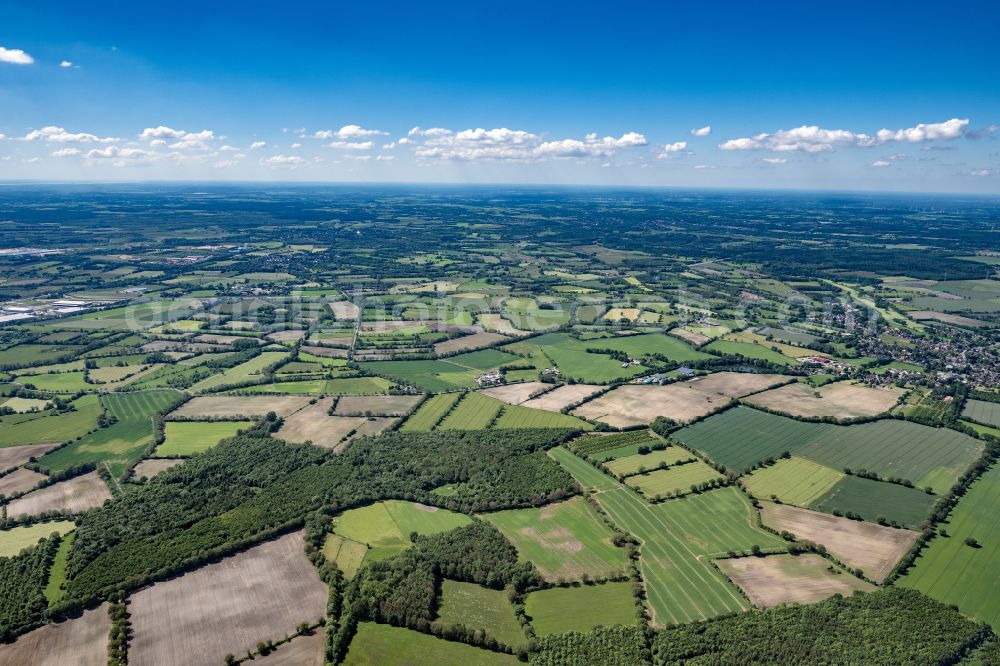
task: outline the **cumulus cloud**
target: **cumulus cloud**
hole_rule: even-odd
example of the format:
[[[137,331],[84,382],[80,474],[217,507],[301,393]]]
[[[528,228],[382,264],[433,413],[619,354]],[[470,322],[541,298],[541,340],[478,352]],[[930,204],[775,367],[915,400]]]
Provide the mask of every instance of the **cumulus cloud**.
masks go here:
[[[775,157],[770,158],[763,158],[763,161],[769,164],[778,165],[787,163],[787,159],[783,158]]]
[[[144,140],[161,139],[178,139],[184,136],[186,132],[161,125],[154,128],[146,128],[140,133],[139,138]]]
[[[666,144],[662,147],[662,152],[656,157],[659,159],[668,159],[673,154],[680,152],[685,151],[687,147],[687,141],[680,141],[677,142]]]
[[[397,158],[393,155],[381,155],[381,154],[376,157],[376,161],[393,161]]]
[[[702,137],[707,136],[711,134],[712,129],[710,125],[699,128],[691,129],[690,132],[691,136]]]
[[[877,160],[868,165],[873,168],[885,168],[890,166],[891,162],[884,160]]]
[[[728,151],[751,150],[766,150],[778,152],[800,151],[814,153],[833,150],[834,146],[870,146],[875,144],[875,140],[866,134],[840,129],[829,130],[814,126],[803,126],[787,130],[779,130],[773,133],[761,133],[748,137],[732,139],[719,144],[719,149]]]
[[[81,152],[79,149],[71,147],[67,147],[55,151],[51,153],[51,156],[56,157],[69,157],[77,155]]]
[[[67,60],[63,60],[60,64],[61,69],[62,68],[69,68],[73,67],[73,63],[72,62]]]
[[[294,143],[289,146],[293,149],[297,149],[301,148],[302,144],[300,143]]]
[[[28,65],[34,63],[34,59],[24,51],[20,49],[8,49],[0,46],[0,62],[21,65]]]
[[[379,130],[367,129],[355,124],[342,126],[339,130],[319,130],[314,133],[313,137],[319,139],[355,139],[386,135],[389,133]]]
[[[333,141],[325,145],[328,147],[349,150],[371,150],[374,146],[373,141],[354,142],[346,141],[341,141]]]
[[[208,142],[216,139],[213,130],[203,130],[199,132],[190,132],[184,133],[180,140],[168,145],[171,148],[177,150],[210,150]]]
[[[969,123],[968,119],[953,118],[944,122],[927,124],[922,123],[910,128],[893,130],[887,129],[882,129],[877,132],[876,136],[879,142],[898,141],[902,142],[917,143],[926,141],[947,140],[952,140],[960,137],[964,134]]]
[[[266,158],[260,160],[262,165],[274,168],[286,168],[293,169],[306,164],[306,160],[298,156],[287,156],[282,154]]]
[[[89,159],[109,159],[113,158],[128,159],[148,158],[155,156],[155,153],[141,149],[128,147],[122,148],[115,146],[109,146],[101,149],[95,148],[90,150],[86,153],[85,157]]]
[[[102,138],[93,134],[85,133],[71,133],[61,127],[53,126],[47,126],[29,133],[22,138],[27,141],[43,140],[48,142],[65,143],[115,143],[120,139],[108,137]]]
[[[985,169],[977,169],[968,171],[967,175],[975,177],[987,177],[992,175],[992,171],[989,169],[983,168]]]
[[[419,137],[422,141],[416,150],[417,158],[471,161],[476,160],[493,160],[524,161],[544,159],[561,159],[603,157],[611,157],[616,149],[647,145],[646,137],[640,133],[628,132],[618,137],[606,136],[602,138],[595,134],[589,134],[583,139],[565,139],[545,141],[541,135],[527,131],[504,128],[486,129],[482,128],[468,129],[457,132],[443,128],[422,129],[416,126],[409,133],[409,137]]]
[[[256,141],[250,144],[250,150],[256,150],[265,147],[268,143],[265,141]]]
[[[212,168],[218,169],[222,169],[229,168],[235,166],[239,164],[238,160],[221,160],[211,164]]]

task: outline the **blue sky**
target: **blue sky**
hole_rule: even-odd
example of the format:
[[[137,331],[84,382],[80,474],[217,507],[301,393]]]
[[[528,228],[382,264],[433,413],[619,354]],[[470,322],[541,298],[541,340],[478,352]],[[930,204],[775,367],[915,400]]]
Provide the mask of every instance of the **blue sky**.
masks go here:
[[[994,3],[615,2],[294,3],[252,2],[39,2],[0,3],[0,179],[81,180],[175,179],[567,183],[627,185],[907,190],[1000,193],[1000,8]]]

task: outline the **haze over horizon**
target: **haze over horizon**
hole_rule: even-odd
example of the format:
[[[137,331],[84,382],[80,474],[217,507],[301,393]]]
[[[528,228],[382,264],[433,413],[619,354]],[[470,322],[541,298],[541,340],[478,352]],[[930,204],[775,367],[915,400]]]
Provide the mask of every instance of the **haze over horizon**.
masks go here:
[[[943,11],[927,2],[909,3],[905,10],[847,1],[835,10],[772,2],[765,10],[728,1],[652,8],[639,3],[576,3],[573,9],[524,3],[429,4],[367,3],[365,7],[312,3],[289,8],[271,3],[183,3],[135,8],[112,2],[45,2],[5,7],[0,45],[0,179],[67,182],[151,180],[537,184],[889,191],[1000,194],[1000,88],[994,66],[1000,59],[999,10],[984,3],[960,2]]]

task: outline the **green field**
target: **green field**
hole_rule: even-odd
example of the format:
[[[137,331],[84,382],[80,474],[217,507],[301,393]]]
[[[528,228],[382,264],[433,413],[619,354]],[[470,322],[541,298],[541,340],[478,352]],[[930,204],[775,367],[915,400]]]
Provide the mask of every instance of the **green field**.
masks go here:
[[[904,526],[916,529],[929,514],[933,505],[938,498],[915,489],[899,485],[852,476],[845,476],[826,493],[813,502],[808,508],[831,513],[836,510],[845,514],[850,511],[868,521],[876,521],[880,516]]]
[[[652,436],[651,430],[635,430],[616,434],[584,436],[576,439],[570,444],[573,450],[581,455],[599,460],[606,460],[617,456],[602,457],[606,454],[627,447],[633,447],[636,450],[624,455],[635,455],[638,451],[638,447],[643,445],[648,446],[657,443],[663,443],[662,438]]]
[[[353,578],[362,564],[369,549],[366,545],[336,534],[329,534],[324,542],[323,553],[327,560],[335,563],[348,579]]]
[[[44,592],[45,598],[50,605],[59,601],[65,593],[61,586],[65,581],[68,558],[76,533],[71,531],[61,541],[52,563]]]
[[[213,375],[191,386],[190,391],[194,393],[200,393],[209,392],[220,387],[236,384],[254,379],[262,378],[261,371],[265,368],[275,364],[288,356],[289,352],[276,351],[274,352],[264,352],[246,362]]]
[[[461,393],[452,393],[431,396],[409,417],[399,430],[406,432],[429,432],[441,418],[461,397]]]
[[[604,462],[604,467],[612,474],[618,476],[626,476],[638,473],[644,470],[648,471],[656,468],[662,463],[672,466],[681,461],[685,461],[694,458],[693,454],[682,448],[674,446],[670,446],[665,449],[658,450],[643,454],[636,454],[612,459]]]
[[[63,534],[73,529],[75,525],[73,521],[59,520],[60,521],[42,522],[24,526],[16,527],[0,531],[0,557],[9,557],[15,555],[25,548],[36,545],[39,540],[48,537],[51,533],[56,532]]]
[[[909,480],[921,487],[930,486],[938,493],[946,491],[979,456],[983,447],[980,441],[951,429],[929,427],[907,421],[891,419],[846,426],[800,421],[739,406],[673,433],[672,438],[703,452],[715,461],[735,470],[746,469],[766,459],[789,452],[839,471],[845,469],[874,471],[884,478],[895,477]]]
[[[727,355],[739,355],[747,358],[758,359],[781,365],[797,365],[798,361],[779,352],[773,350],[763,344],[759,345],[751,343],[726,340],[715,340],[704,347],[704,349]]]
[[[694,462],[676,466],[663,470],[658,470],[643,474],[628,477],[625,482],[628,486],[636,488],[647,497],[664,496],[671,494],[686,494],[693,491],[690,486],[724,478],[713,468],[699,460]]]
[[[629,582],[571,587],[559,587],[541,590],[528,594],[525,601],[525,610],[538,636],[574,631],[587,632],[596,626],[627,625],[637,624],[635,603]]]
[[[331,379],[317,379],[301,381],[279,382],[243,387],[233,392],[236,393],[271,393],[297,395],[301,394],[350,395],[385,394],[391,385],[390,381],[380,377],[370,377],[366,376]]]
[[[61,358],[78,354],[83,348],[76,345],[65,345],[55,344],[51,345],[37,344],[21,344],[0,351],[0,366],[15,365],[38,364],[45,362],[53,362]]]
[[[924,548],[913,567],[900,579],[899,584],[916,589],[942,602],[957,604],[961,612],[980,621],[1000,627],[1000,596],[997,592],[998,582],[996,564],[1000,548],[1000,523],[996,520],[1000,507],[1000,468],[993,467],[971,486],[939,530],[938,535]],[[974,537],[980,547],[969,546],[964,541]],[[941,536],[940,531],[946,531],[949,536]]]
[[[613,534],[594,509],[583,498],[575,498],[538,509],[533,508],[503,511],[486,514],[482,517],[497,527],[515,545],[521,558],[532,562],[548,580],[579,580],[585,574],[591,577],[608,576],[616,572],[624,572],[626,562],[625,551],[611,544]]]
[[[744,551],[757,544],[766,552],[782,552],[786,549],[781,538],[757,528],[756,510],[737,488],[728,487],[652,505],[642,500],[635,493],[562,447],[557,447],[549,452],[583,487],[598,491],[596,498],[618,526],[641,540],[640,568],[646,585],[649,607],[657,624],[680,623],[709,618],[751,608],[740,591],[712,565],[710,559],[725,555],[729,550]]]
[[[557,428],[591,430],[595,427],[588,422],[571,415],[520,406],[505,405],[501,415],[496,421],[494,428],[524,429],[539,428]]]
[[[60,443],[81,436],[95,427],[102,410],[101,401],[97,395],[89,394],[81,397],[72,402],[76,410],[60,414],[43,414],[15,415],[0,418],[0,447],[38,443]]]
[[[235,435],[238,430],[247,428],[254,423],[250,421],[226,422],[191,422],[169,421],[165,424],[165,440],[154,452],[154,456],[169,457],[185,457],[200,453],[215,445],[221,440]]]
[[[374,361],[361,363],[361,367],[378,374],[395,378],[429,392],[439,392],[476,387],[476,379],[486,371],[518,360],[517,356],[495,349],[487,349],[435,360]]]
[[[88,390],[96,390],[98,385],[86,383],[84,371],[82,371],[35,375],[18,379],[22,384],[34,386],[37,390],[55,393],[73,393]]]
[[[781,459],[773,465],[757,469],[742,480],[747,488],[755,497],[766,499],[773,496],[785,503],[805,507],[830,490],[845,475],[839,472],[805,459],[794,456],[789,459]]]
[[[438,426],[439,430],[476,430],[487,428],[493,421],[506,403],[483,394],[474,392],[466,393],[462,400]]]
[[[967,400],[962,412],[963,417],[985,424],[1000,427],[1000,403],[996,403],[971,399]]]
[[[482,629],[490,636],[503,644],[514,647],[524,643],[526,639],[505,592],[486,588],[475,584],[444,579],[442,583],[438,621],[450,625],[462,625],[471,629]]]
[[[440,639],[430,635],[407,629],[369,622],[360,622],[343,664],[347,666],[411,666],[415,663],[432,664],[436,666],[515,666],[520,663],[513,655],[489,651],[464,644]],[[417,663],[415,655],[419,655]]]
[[[411,543],[409,536],[413,532],[423,535],[430,535],[450,530],[468,524],[472,520],[466,515],[396,500],[388,500],[345,512],[334,519],[334,533],[351,540],[366,545],[371,549],[365,559],[382,559],[396,554],[409,547]]]
[[[141,458],[145,448],[152,440],[154,435],[153,415],[167,411],[181,399],[178,392],[166,390],[109,394],[100,397],[107,411],[116,417],[117,421],[41,458],[38,463],[55,472],[65,470],[76,465],[90,462],[104,464],[115,478],[122,478]]]
[[[621,367],[621,362],[605,354],[596,354],[587,352],[587,348],[614,348],[622,339],[603,338],[599,340],[579,340],[565,333],[548,333],[529,340],[513,343],[503,348],[532,358],[538,370],[551,365],[557,366],[564,376],[586,383],[605,383],[618,379],[631,377],[646,371],[642,366]]]

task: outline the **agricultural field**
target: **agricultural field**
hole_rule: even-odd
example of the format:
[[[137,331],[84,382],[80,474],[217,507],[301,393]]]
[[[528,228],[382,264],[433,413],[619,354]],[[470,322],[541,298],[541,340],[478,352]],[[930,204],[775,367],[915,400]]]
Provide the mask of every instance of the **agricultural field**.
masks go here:
[[[672,384],[665,386],[641,385],[628,385],[622,386],[589,401],[574,410],[573,414],[591,420],[600,421],[615,427],[624,427],[647,424],[662,416],[678,422],[687,422],[704,416],[729,404],[732,399],[728,396],[702,392],[682,384]]]
[[[572,384],[558,387],[542,395],[523,402],[521,406],[529,408],[557,412],[564,408],[582,401],[604,388],[600,386],[584,384]]]
[[[25,548],[36,545],[39,539],[47,538],[52,533],[64,534],[75,527],[71,521],[61,520],[42,522],[0,530],[0,557],[7,557],[15,555]]]
[[[995,518],[1000,495],[1000,468],[993,467],[971,486],[968,492],[937,531],[936,535],[918,558],[915,564],[899,581],[901,585],[915,589],[943,602],[956,604],[963,613],[980,621],[995,625],[1000,622],[1000,600],[994,592],[996,578],[992,563],[1000,543],[1000,532]]]
[[[75,514],[99,507],[107,500],[111,499],[111,494],[105,483],[96,472],[90,472],[28,493],[10,502],[5,508],[8,517],[35,516],[48,512],[56,512],[66,514]]]
[[[330,416],[329,411],[335,398],[322,398],[285,418],[282,426],[275,435],[290,442],[299,443],[310,441],[315,445],[326,448],[334,448],[350,434],[362,426],[366,421],[365,417],[355,416]]]
[[[539,394],[549,391],[553,388],[549,385],[541,382],[530,381],[503,385],[480,390],[480,393],[502,401],[510,405],[519,405]]]
[[[128,604],[134,636],[129,645],[129,658],[136,663],[183,664],[219,662],[229,653],[239,654],[254,649],[259,641],[282,638],[293,633],[300,622],[311,622],[324,615],[328,592],[303,552],[302,532],[291,533],[176,578],[144,588],[129,597]]]
[[[793,456],[787,459],[780,459],[774,464],[760,468],[743,478],[743,484],[752,495],[758,498],[776,498],[785,503],[800,506],[807,506],[827,492],[843,478],[844,474],[806,459]]]
[[[400,430],[406,432],[429,432],[454,406],[463,395],[459,393],[439,394],[428,398],[404,423]]]
[[[552,588],[530,593],[525,600],[525,611],[539,637],[572,631],[586,632],[597,626],[628,625],[637,623],[635,604],[630,584],[625,582]]]
[[[782,504],[761,502],[761,515],[763,524],[773,529],[792,533],[798,539],[823,545],[831,554],[851,568],[862,570],[867,577],[879,584],[887,577],[900,559],[910,548],[919,536],[917,532],[848,519]]]
[[[137,480],[144,478],[151,479],[157,475],[167,470],[184,462],[182,459],[161,459],[153,458],[141,461],[132,469],[131,478]]]
[[[422,396],[398,395],[372,396],[352,396],[344,395],[337,400],[334,415],[341,416],[402,416],[408,413],[422,401]]]
[[[617,476],[627,476],[654,469],[662,465],[673,466],[681,462],[688,461],[694,458],[693,454],[686,450],[679,447],[670,446],[664,449],[651,451],[644,454],[635,454],[614,458],[605,462],[603,467],[611,474]]]
[[[807,604],[817,602],[836,594],[848,596],[858,591],[870,592],[877,588],[836,567],[819,555],[808,553],[799,555],[778,554],[765,557],[734,558],[717,560],[717,565],[748,597],[755,606],[763,608],[792,603]]]
[[[808,508],[831,513],[838,512],[845,515],[852,513],[868,521],[876,522],[881,518],[911,529],[918,529],[929,514],[937,498],[922,491],[895,484],[867,479],[855,476],[846,476],[841,479],[827,492],[811,503]]]
[[[700,460],[664,469],[656,470],[628,477],[625,481],[626,485],[636,489],[648,498],[684,494],[694,492],[693,487],[703,484],[722,480],[722,476],[717,471]]]
[[[457,405],[439,425],[438,430],[477,430],[489,427],[494,421],[504,407],[504,403],[479,393],[472,392],[466,394]]]
[[[45,475],[26,468],[20,468],[0,477],[0,494],[7,497],[25,492],[33,488],[40,482],[48,478]]]
[[[58,623],[48,624],[23,635],[11,643],[0,643],[0,663],[22,666],[58,666],[64,664],[73,664],[77,666],[106,666],[108,636],[111,629],[111,620],[106,603],[91,609],[85,610],[78,616]]]
[[[971,399],[966,401],[965,405],[962,412],[962,416],[977,422],[993,426],[1000,427],[1000,403],[989,402]]]
[[[343,664],[347,666],[406,666],[413,663],[413,655],[421,655],[422,660],[439,666],[466,666],[470,664],[485,666],[515,666],[520,662],[512,655],[494,652],[455,642],[443,640],[429,635],[407,629],[369,622],[359,624]]]
[[[442,583],[440,604],[437,621],[449,625],[463,625],[469,628],[482,630],[505,645],[512,646],[520,645],[526,641],[524,634],[515,616],[514,611],[506,595],[503,591],[486,588],[476,584],[454,581],[445,579]]]
[[[584,575],[592,578],[605,577],[624,572],[626,563],[625,550],[612,544],[612,533],[594,509],[582,498],[575,498],[538,509],[519,509],[485,514],[481,517],[494,525],[516,546],[520,557],[533,563],[547,580],[554,582],[561,580],[581,580]]]
[[[501,414],[496,420],[493,427],[500,429],[508,428],[517,429],[548,428],[562,428],[582,430],[590,430],[595,427],[589,423],[571,415],[531,408],[525,405],[503,407]]]
[[[297,636],[290,641],[279,646],[268,655],[255,657],[253,666],[323,666],[324,660],[325,633],[321,627],[307,634]]]
[[[329,534],[324,541],[323,553],[327,560],[336,564],[347,578],[353,578],[362,564],[369,550],[367,545],[336,534]]]
[[[0,447],[46,443],[60,443],[82,436],[95,427],[102,410],[100,398],[92,394],[83,396],[73,401],[74,411],[59,413],[43,412],[35,414],[0,417]]]
[[[368,549],[364,560],[379,560],[397,554],[410,546],[410,534],[414,532],[427,536],[450,530],[468,524],[472,520],[464,515],[425,505],[395,500],[390,500],[347,511],[334,519],[334,534],[357,543],[366,545]]]
[[[167,419],[176,419],[199,420],[215,418],[241,420],[265,416],[270,410],[281,416],[287,416],[308,404],[310,398],[298,396],[199,396],[191,399],[169,414]]]
[[[223,439],[236,435],[239,430],[248,428],[254,423],[250,421],[199,422],[187,422],[174,421],[165,423],[165,441],[156,448],[154,455],[158,457],[186,457],[200,453],[213,446]]]
[[[815,388],[802,383],[795,383],[760,393],[746,399],[750,404],[800,417],[830,417],[843,420],[853,418],[874,416],[887,412],[896,405],[903,392],[900,388],[878,389],[855,385],[848,382],[834,382]]]

